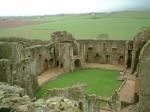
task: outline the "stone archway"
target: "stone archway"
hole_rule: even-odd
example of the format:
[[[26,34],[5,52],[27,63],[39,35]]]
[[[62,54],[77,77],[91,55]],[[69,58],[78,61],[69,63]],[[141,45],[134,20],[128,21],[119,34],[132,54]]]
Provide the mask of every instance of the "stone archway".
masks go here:
[[[91,46],[90,45],[87,49],[86,60],[87,63],[91,63],[95,62],[94,56],[95,58],[94,48]]]
[[[128,68],[131,68],[132,58],[132,50],[128,50],[128,54],[127,65]]]
[[[0,110],[0,112],[15,112],[15,110],[10,107],[1,107]]]
[[[124,65],[125,61],[125,60],[124,56],[120,56],[118,60],[118,64],[123,65]]]
[[[105,55],[105,60],[106,64],[109,64],[110,62],[110,55]]]
[[[81,63],[80,59],[78,59],[74,61],[74,65],[75,69],[80,69],[81,67]]]
[[[60,67],[63,68],[64,66],[63,62],[62,64],[61,62]]]
[[[45,59],[44,64],[44,70],[47,70],[48,68],[48,59]]]
[[[98,54],[100,53],[96,53],[95,58],[95,63],[99,63],[101,58],[102,57]]]
[[[74,56],[78,55],[78,49],[76,44],[74,44],[73,47],[73,54]]]
[[[50,59],[49,62],[49,66],[52,67],[54,66],[54,59]]]
[[[56,63],[56,67],[59,67],[59,61],[57,59]]]

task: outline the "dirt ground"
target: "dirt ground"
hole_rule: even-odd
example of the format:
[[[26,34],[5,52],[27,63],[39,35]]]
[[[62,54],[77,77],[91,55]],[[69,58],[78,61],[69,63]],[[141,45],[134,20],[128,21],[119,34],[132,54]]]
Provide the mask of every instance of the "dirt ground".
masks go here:
[[[101,107],[100,112],[111,112],[111,110],[103,108],[102,109]]]
[[[135,91],[135,87],[134,89],[135,85],[135,81],[134,80],[130,80],[128,79],[125,83],[123,87],[121,89],[118,94],[119,95],[119,99],[122,101],[130,103],[133,103],[134,95]]]
[[[13,28],[22,26],[29,25],[38,24],[42,22],[38,21],[30,20],[22,19],[0,19],[0,28],[3,28],[1,29],[6,28]]]
[[[85,68],[98,68],[112,70],[117,70],[122,71],[124,67],[123,65],[119,65],[107,64],[102,64],[90,63],[86,63],[85,66]]]
[[[49,69],[43,73],[39,76],[38,77],[38,82],[39,86],[41,86],[48,82],[48,81],[53,79],[62,74],[65,73],[65,70],[64,70],[60,68],[53,68]]]

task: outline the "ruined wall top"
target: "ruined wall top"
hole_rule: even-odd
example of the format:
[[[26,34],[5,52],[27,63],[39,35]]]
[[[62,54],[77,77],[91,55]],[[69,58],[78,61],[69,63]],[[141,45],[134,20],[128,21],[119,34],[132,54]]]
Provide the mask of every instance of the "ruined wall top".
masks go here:
[[[54,32],[51,36],[52,41],[57,42],[71,42],[75,40],[72,35],[72,34],[69,33],[65,31],[56,31],[58,32]]]
[[[139,59],[142,60],[146,59],[150,57],[150,39],[144,46],[141,51],[140,54]]]
[[[142,27],[139,32],[135,35],[133,41],[134,39],[134,42],[138,44],[140,41],[140,43],[143,42],[147,42],[150,38],[150,27]]]
[[[9,42],[13,43],[11,42],[16,43],[22,44],[26,46],[38,45],[42,45],[49,44],[49,40],[44,40],[36,39],[32,39],[20,37],[1,37],[0,40],[0,42]]]

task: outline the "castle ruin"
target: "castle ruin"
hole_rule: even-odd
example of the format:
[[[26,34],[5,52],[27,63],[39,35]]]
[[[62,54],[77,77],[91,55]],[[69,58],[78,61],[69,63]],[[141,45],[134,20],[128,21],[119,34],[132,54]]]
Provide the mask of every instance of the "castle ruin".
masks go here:
[[[100,105],[100,98],[96,96],[89,96],[84,94],[80,91],[75,89],[75,90],[71,88],[63,90],[50,90],[50,91],[45,100],[40,102],[41,103],[30,101],[35,98],[35,94],[39,87],[38,80],[38,76],[45,71],[51,68],[62,68],[66,72],[70,72],[82,69],[84,69],[86,65],[91,63],[104,64],[119,65],[124,68],[123,74],[121,75],[121,79],[128,80],[128,75],[131,75],[133,78],[135,92],[134,93],[133,101],[129,102],[121,101],[119,98],[119,92],[116,91],[112,97],[113,98],[106,101],[109,101],[109,108],[108,112],[124,112],[121,110],[128,108],[129,111],[134,112],[146,112],[150,111],[149,102],[150,104],[150,90],[149,86],[150,82],[150,77],[149,73],[150,69],[150,28],[142,28],[141,31],[136,34],[133,40],[102,40],[98,39],[92,40],[77,40],[69,33],[65,31],[61,31],[55,32],[51,35],[51,40],[48,42],[27,41],[20,39],[9,40],[5,39],[0,39],[0,83],[0,91],[0,95],[2,95],[0,103],[0,111],[8,110],[18,112],[48,112],[50,108],[45,103],[53,97],[57,97],[61,99],[56,99],[60,102],[64,98],[68,100],[73,103],[70,108],[75,108],[75,111],[71,110],[65,111],[63,112],[101,112],[99,105]],[[9,94],[15,94],[15,100],[13,100],[13,96]],[[11,99],[7,101],[6,102],[6,98]],[[65,101],[63,101],[64,106],[68,104],[64,104]],[[15,85],[20,87],[13,86]],[[41,106],[44,105],[44,107]]]

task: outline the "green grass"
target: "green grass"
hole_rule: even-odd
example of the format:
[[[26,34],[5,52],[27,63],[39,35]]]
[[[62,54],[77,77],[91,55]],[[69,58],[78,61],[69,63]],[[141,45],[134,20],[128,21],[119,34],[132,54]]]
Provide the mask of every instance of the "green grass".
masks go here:
[[[46,40],[50,39],[50,34],[56,31],[61,30],[65,30],[73,34],[76,39],[94,39],[97,35],[107,33],[110,37],[110,39],[132,39],[133,37],[139,29],[141,27],[146,26],[150,26],[150,11],[143,11],[139,12],[127,12],[109,13],[105,13],[93,15],[85,15],[87,14],[81,15],[74,15],[50,16],[46,16],[41,18],[35,17],[33,17],[27,18],[33,20],[42,21],[42,23],[41,24],[31,25],[13,28],[4,29],[0,29],[0,37],[16,36],[17,37],[25,37],[35,39],[39,39]],[[43,21],[47,21],[44,24]]]
[[[118,75],[119,75],[118,71],[105,70],[97,69],[83,69],[85,70],[76,71],[78,72],[67,73],[59,77],[55,80],[51,81],[45,85],[37,92],[37,96],[40,97],[41,97],[46,93],[48,89],[57,88],[62,88],[71,86],[77,84],[82,83],[86,83],[87,85],[87,86],[84,90],[85,93],[91,94],[95,94],[101,96],[107,97],[111,96],[115,89],[117,89],[121,83],[121,82],[117,80]]]

